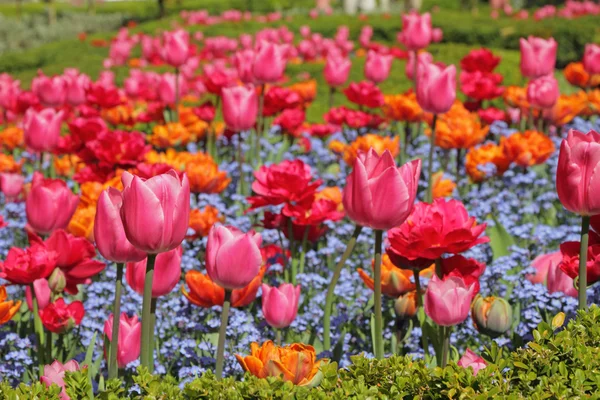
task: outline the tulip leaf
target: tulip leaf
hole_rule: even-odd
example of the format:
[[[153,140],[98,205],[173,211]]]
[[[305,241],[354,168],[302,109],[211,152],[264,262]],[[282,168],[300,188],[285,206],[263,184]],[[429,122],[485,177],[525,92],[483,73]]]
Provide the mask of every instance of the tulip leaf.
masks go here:
[[[492,249],[493,255],[493,259],[495,260],[501,257],[506,256],[510,254],[509,249],[512,246],[516,244],[514,237],[511,236],[504,227],[498,220],[495,215],[492,214],[488,217],[494,222],[494,226],[487,226],[486,232],[490,239],[490,245]]]
[[[94,332],[94,333],[90,342],[90,343],[87,348],[86,353],[86,354],[83,365],[87,365],[89,367],[88,368],[93,365],[92,364],[93,360],[92,361],[94,349],[96,344],[96,340],[97,332]]]

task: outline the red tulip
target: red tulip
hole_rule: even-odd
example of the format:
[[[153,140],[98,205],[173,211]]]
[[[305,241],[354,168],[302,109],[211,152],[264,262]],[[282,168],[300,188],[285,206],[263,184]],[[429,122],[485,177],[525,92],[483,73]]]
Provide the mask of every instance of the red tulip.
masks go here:
[[[5,260],[0,262],[0,278],[4,279],[12,283],[17,284],[28,285],[34,283],[36,280],[48,277],[52,272],[56,266],[58,255],[55,251],[50,251],[43,246],[35,244],[26,249],[22,249],[14,247],[10,248]]]
[[[574,285],[574,279],[571,277],[561,269],[562,259],[563,258],[562,253],[560,251],[556,252],[561,259],[557,262],[550,264],[548,271],[546,285],[549,293],[553,293],[560,292],[566,295],[574,298],[578,298],[578,291]],[[578,264],[576,268],[578,271]]]
[[[566,139],[562,141],[559,156],[556,178],[556,186],[559,199],[565,208],[574,213],[584,216],[600,214],[600,178],[600,174],[594,173],[600,166],[600,134],[594,131],[590,131],[586,134],[575,130],[570,130]]]
[[[530,81],[527,87],[527,101],[533,106],[540,109],[551,109],[556,103],[559,97],[559,93],[558,82],[553,76],[549,75],[550,76],[543,76]]]
[[[477,112],[481,121],[485,124],[490,125],[496,121],[507,121],[507,115],[505,111],[494,107],[489,107],[485,109],[479,109]]]
[[[428,285],[424,300],[424,308],[425,312],[437,325],[444,326],[451,326],[456,325],[464,321],[468,316],[475,288],[474,284],[467,286],[461,277],[451,276],[443,280],[434,275]]]
[[[393,60],[393,56],[389,55],[381,54],[372,50],[369,50],[366,61],[364,70],[365,76],[367,79],[375,83],[379,83],[385,81],[389,75],[391,68]]]
[[[560,251],[562,255],[562,261],[559,266],[561,270],[571,278],[574,279],[579,275],[579,264],[580,242],[571,241],[560,244]],[[592,231],[589,236],[589,243],[588,247],[586,269],[587,267],[587,282],[588,286],[600,281],[600,237]]]
[[[456,70],[454,65],[444,68],[432,63],[424,63],[418,64],[418,83],[416,96],[419,104],[423,110],[436,114],[442,114],[446,112],[450,109],[456,98]]]
[[[34,172],[31,189],[26,198],[26,212],[28,224],[39,234],[46,235],[57,229],[62,229],[66,228],[77,207],[79,200],[78,196],[74,195],[68,187],[65,182],[59,179],[46,179],[38,171]]]
[[[596,44],[586,44],[585,49],[583,60],[584,69],[591,75],[600,74],[600,46]]]
[[[64,299],[61,297],[54,302],[47,305],[44,309],[39,311],[39,313],[43,326],[49,331],[55,333],[63,333],[69,331],[75,326],[80,325],[85,313],[84,307],[82,301],[75,301],[69,304],[65,303]]]
[[[503,78],[501,74],[489,73],[484,73],[479,71],[471,72],[466,72],[462,71],[460,75],[461,89],[467,96],[478,101],[485,100],[490,100],[502,95],[504,88],[499,86],[502,82]]]
[[[286,47],[266,41],[262,41],[258,47],[254,61],[253,74],[257,81],[264,83],[274,83],[280,80],[283,76],[286,66],[285,51]]]
[[[127,239],[139,250],[153,254],[169,251],[179,246],[185,237],[188,228],[190,208],[190,190],[188,178],[184,173],[181,179],[176,171],[172,170],[166,173],[144,180],[125,171],[122,176],[124,190],[122,194],[123,202],[121,210],[121,215]]]
[[[141,323],[139,319],[136,315],[130,317],[125,313],[121,313],[118,323],[119,323],[119,327],[117,356],[117,363],[119,368],[124,368],[130,363],[138,359],[141,349]],[[104,333],[106,338],[112,343],[112,335],[114,320],[113,314],[110,314],[104,325]]]
[[[460,62],[460,66],[463,71],[470,72],[480,71],[481,72],[492,72],[500,62],[501,58],[494,55],[489,49],[485,48],[471,50]]]
[[[260,252],[260,246],[262,242],[262,238],[260,234],[253,231],[246,233],[241,232],[237,228],[218,225],[214,225],[209,232],[206,251],[206,267],[208,275],[215,283],[227,290],[240,289],[248,285],[258,275],[262,262],[262,256]]]
[[[348,78],[351,67],[351,62],[349,58],[344,57],[338,52],[330,52],[327,56],[323,74],[326,81],[329,86],[336,87],[344,85]]]
[[[48,77],[43,75],[35,77],[32,81],[32,90],[39,99],[42,104],[49,107],[56,107],[61,106],[65,103],[66,95],[66,84],[65,79],[61,76]]]
[[[542,283],[542,284],[546,282],[549,270],[559,265],[562,261],[562,255],[560,251],[556,251],[551,253],[539,255],[533,260],[531,266],[536,270],[535,274],[531,274],[526,276],[529,281],[533,283]]]
[[[415,12],[412,12],[402,15],[402,31],[399,35],[399,41],[409,50],[416,51],[424,48],[428,46],[432,40],[432,34],[431,17],[429,13],[424,13],[422,16]]]
[[[404,222],[412,210],[416,196],[421,168],[421,160],[416,160],[397,167],[391,154],[387,149],[380,157],[372,147],[367,154],[362,153],[357,157],[351,174],[347,177],[343,195],[344,208],[349,218],[361,225],[381,230],[386,230],[399,225]]]
[[[360,106],[363,106],[371,108],[376,108],[381,107],[384,103],[384,98],[380,89],[371,82],[364,81],[362,82],[353,82],[343,91],[348,100]]]
[[[258,112],[258,97],[252,84],[248,86],[238,86],[227,88],[223,88],[222,92],[223,108],[223,118],[227,127],[234,131],[245,131],[253,128],[256,123]]]
[[[64,115],[63,111],[56,112],[54,109],[45,109],[38,112],[33,109],[29,109],[26,113],[23,122],[25,144],[31,149],[38,152],[52,152],[58,145],[61,132],[61,127]]]
[[[99,253],[105,258],[111,261],[119,263],[123,263],[135,261],[140,261],[146,257],[147,254],[135,248],[127,239],[124,229],[121,217],[122,197],[121,192],[116,189],[110,187],[103,191],[98,200],[94,224],[94,236]]]
[[[7,202],[16,201],[20,196],[23,190],[24,176],[20,174],[8,173],[0,173],[0,190],[4,195]]]
[[[181,276],[181,262],[182,248],[180,246],[172,250],[159,253],[156,257],[154,271],[154,277],[152,285],[152,297],[155,298],[169,294],[175,287],[179,281]],[[133,262],[127,263],[125,276],[127,282],[132,288],[135,291],[141,295],[144,293],[144,282],[147,264],[147,258],[137,262]]]
[[[284,328],[290,326],[296,317],[298,309],[298,305],[300,297],[300,285],[294,286],[288,283],[284,283],[277,287],[272,287],[266,284],[262,284],[262,310],[264,318],[270,326],[276,329]]]
[[[531,36],[526,39],[522,38],[520,40],[521,57],[520,66],[522,75],[529,78],[535,78],[547,75],[553,74],[556,62],[557,46],[557,42],[552,38],[547,40]]]
[[[479,278],[484,272],[486,267],[485,264],[481,263],[474,259],[470,258],[468,259],[461,255],[457,255],[447,258],[442,258],[442,268],[443,278],[454,276],[462,278],[467,286],[474,285],[473,296],[477,295],[480,290]]]
[[[183,29],[178,29],[172,32],[163,32],[163,46],[161,52],[161,56],[166,63],[176,68],[181,67],[187,60],[189,56],[189,33]]]
[[[304,110],[300,109],[286,109],[273,121],[273,125],[278,125],[284,133],[289,134],[293,136],[300,136],[302,132],[300,131],[304,123],[306,118],[306,114]]]
[[[65,72],[64,77],[66,84],[66,102],[74,107],[82,104],[86,102],[86,91],[91,82],[89,76],[81,73],[76,69],[66,69]]]

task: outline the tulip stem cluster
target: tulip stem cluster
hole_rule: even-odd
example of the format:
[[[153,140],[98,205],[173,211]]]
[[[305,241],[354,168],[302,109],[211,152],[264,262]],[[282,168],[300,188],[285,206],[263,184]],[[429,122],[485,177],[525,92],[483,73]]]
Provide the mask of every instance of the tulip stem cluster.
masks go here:
[[[122,286],[123,271],[124,263],[117,263],[116,266],[117,273],[115,283],[115,294],[113,306],[113,322],[109,356],[108,365],[108,379],[118,378],[118,371],[117,356],[119,332],[120,320],[119,318],[120,314],[120,309]]]
[[[153,368],[153,353],[154,347],[152,341],[152,333],[154,329],[154,319],[151,308],[152,298],[152,291],[156,254],[148,254],[147,265],[146,269],[142,310],[142,323],[141,346],[141,365],[147,368],[152,374]],[[114,318],[118,318],[118,314]]]
[[[341,271],[347,260],[350,256],[356,244],[358,238],[362,230],[362,226],[357,225],[354,230],[353,235],[347,243],[345,251],[336,265],[332,278],[327,290],[323,324],[323,339],[324,350],[327,351],[331,349],[331,342],[330,327],[332,307],[335,287],[341,275]]]
[[[580,245],[578,285],[578,309],[587,309],[587,258],[589,238],[590,216],[582,216],[582,225]]]
[[[415,284],[416,298],[416,307],[417,313],[422,306],[423,308],[423,296],[421,290],[421,286],[419,270],[415,268],[413,270]],[[427,335],[423,334],[421,335],[423,350],[426,357],[429,355],[429,345]]]
[[[374,318],[374,354],[377,359],[383,359],[384,355],[383,338],[382,308],[381,287],[381,261],[383,230],[375,230],[375,251],[374,274],[374,309],[375,313]]]
[[[218,343],[216,358],[216,371],[215,373],[218,379],[221,379],[223,375],[224,359],[224,351],[226,334],[226,330],[228,323],[229,312],[231,301],[231,296],[232,292],[229,290],[225,290],[225,294],[221,318],[221,326],[220,324]],[[276,334],[280,335],[279,329]]]
[[[38,355],[39,373],[42,374],[44,367],[45,364],[42,350],[44,343],[43,328],[40,316],[39,315],[39,308],[38,303],[33,284],[31,284],[30,288],[32,295],[32,307],[33,311],[34,327],[38,343],[37,350],[38,348],[37,357]]]
[[[425,200],[426,202],[431,203],[433,199],[433,159],[435,148],[435,134],[436,130],[437,114],[433,114],[433,118],[431,130],[430,141],[430,146],[428,158],[428,185]]]

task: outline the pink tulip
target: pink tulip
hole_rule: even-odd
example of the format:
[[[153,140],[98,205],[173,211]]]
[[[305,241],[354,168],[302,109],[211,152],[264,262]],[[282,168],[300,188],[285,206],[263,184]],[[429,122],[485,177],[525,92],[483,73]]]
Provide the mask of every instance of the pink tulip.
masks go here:
[[[417,159],[397,168],[391,153],[387,149],[380,157],[372,147],[367,154],[361,153],[356,159],[353,170],[347,178],[343,194],[343,205],[350,219],[361,225],[381,230],[387,230],[400,225],[404,222],[412,210],[416,196],[421,168],[421,160]]]
[[[578,291],[575,287],[573,278],[572,278],[560,268],[560,265],[563,257],[561,252],[559,251],[555,253],[557,253],[561,260],[551,263],[548,270],[547,280],[547,284],[548,292],[551,293],[561,292],[570,297],[577,298],[578,296]]]
[[[91,82],[90,78],[87,75],[79,73],[79,71],[75,69],[66,69],[64,76],[66,84],[66,102],[72,106],[77,106],[86,102],[86,91],[89,86]]]
[[[311,30],[310,26],[306,25],[304,25],[300,27],[300,33],[302,37],[306,39],[307,37],[308,39],[311,34]]]
[[[550,109],[556,104],[559,94],[558,81],[551,75],[543,76],[530,81],[527,87],[527,100],[532,106],[541,109]]]
[[[458,366],[465,368],[471,367],[473,370],[473,375],[477,375],[480,370],[486,368],[487,365],[484,359],[469,349],[467,349],[465,353],[457,363]]]
[[[138,358],[140,354],[141,346],[141,323],[138,317],[134,314],[131,318],[125,313],[121,313],[119,321],[119,330],[117,346],[117,363],[119,368],[123,368]],[[110,315],[104,325],[104,333],[107,339],[112,342],[112,335],[114,319],[113,314]]]
[[[262,257],[260,252],[260,248],[262,241],[261,235],[251,230],[246,234],[234,227],[228,227],[220,225],[215,225],[210,229],[206,250],[206,269],[209,276],[216,284],[228,290],[239,289],[248,285],[257,275],[262,264]]]
[[[431,17],[429,13],[424,13],[422,16],[415,12],[411,12],[402,16],[403,27],[399,37],[400,42],[409,50],[414,51],[426,48],[432,40],[432,34]]]
[[[64,78],[60,76],[49,77],[41,75],[33,79],[31,87],[33,92],[37,95],[41,103],[49,107],[56,107],[61,106],[65,103],[66,95],[66,83]]]
[[[176,75],[171,73],[164,73],[160,78],[158,85],[158,95],[161,102],[168,105],[173,105],[176,100]],[[178,80],[179,84],[179,98],[181,98],[184,92],[184,87],[183,80],[180,76]]]
[[[247,86],[237,86],[222,89],[223,113],[223,118],[227,127],[233,131],[239,132],[251,129],[255,125],[258,112],[258,97],[252,84]]]
[[[64,364],[60,363],[57,359],[50,365],[44,365],[44,374],[40,377],[40,381],[48,387],[49,387],[53,384],[55,384],[62,388],[59,396],[61,400],[70,400],[70,397],[66,394],[65,389],[65,385],[64,380],[65,372],[72,372],[79,371],[80,367],[77,361],[73,360],[69,361]]]
[[[377,84],[386,80],[389,75],[391,68],[393,60],[393,56],[381,54],[372,50],[369,50],[366,61],[364,71],[365,77],[369,80]]]
[[[408,59],[405,68],[405,74],[409,80],[414,80],[415,62],[415,52],[408,52]],[[419,52],[417,57],[418,61],[418,65],[425,63],[433,63],[433,57],[430,53],[426,52]]]
[[[181,265],[182,247],[180,246],[172,250],[159,253],[156,257],[154,269],[154,277],[152,285],[152,297],[155,298],[169,294],[175,288],[181,277]],[[127,263],[125,276],[127,282],[138,294],[143,295],[147,262],[147,257],[141,261]]]
[[[65,182],[59,179],[46,179],[38,171],[34,172],[31,188],[26,199],[26,214],[28,223],[38,234],[47,235],[53,231],[59,229],[65,229],[67,226],[78,205],[79,199],[67,186]]]
[[[344,57],[338,52],[331,52],[327,55],[326,64],[324,70],[324,77],[330,87],[336,87],[341,86],[345,84],[348,78],[350,72],[351,66],[351,62],[348,58]]]
[[[20,85],[20,81],[16,80],[13,80],[11,76],[7,74],[0,74],[0,108],[3,108],[5,110],[13,110],[16,106],[17,100],[21,92]]]
[[[521,59],[520,64],[521,72],[525,77],[534,78],[552,74],[554,70],[556,62],[557,44],[553,37],[547,40],[531,36],[528,39],[520,38]]]
[[[575,130],[570,130],[566,139],[562,141],[556,175],[556,186],[559,199],[565,208],[574,213],[584,216],[600,214],[600,176],[597,172],[600,167],[600,134],[592,130],[586,134]]]
[[[38,279],[33,282],[33,287],[36,298],[38,305],[38,310],[42,310],[50,303],[51,295],[51,290],[47,279]],[[31,288],[28,284],[25,289],[25,294],[26,300],[29,310],[33,310],[32,295]]]
[[[237,69],[238,76],[241,81],[245,83],[250,83],[254,82],[253,67],[253,62],[255,55],[254,51],[250,49],[244,49],[246,50],[239,51],[235,54],[234,63]]]
[[[473,283],[467,287],[462,277],[450,276],[443,280],[439,279],[435,273],[433,277],[429,282],[424,301],[424,309],[426,314],[437,324],[441,326],[452,326],[463,322],[467,317],[469,313],[471,302],[476,285]]]
[[[98,200],[94,224],[94,236],[99,253],[108,260],[119,263],[133,262],[143,260],[147,254],[135,248],[127,239],[125,233],[121,216],[121,209],[123,201],[121,192],[116,189],[110,187],[101,193]]]
[[[454,65],[444,68],[432,63],[423,62],[418,64],[418,73],[417,100],[422,109],[428,112],[436,114],[442,114],[446,112],[450,109],[456,98],[456,70]]]
[[[112,66],[121,66],[126,64],[129,57],[134,44],[129,38],[118,40],[112,42],[109,51],[109,65],[106,67],[108,68]]]
[[[433,30],[432,28],[432,40],[434,43],[438,43],[442,41],[443,37],[443,33],[442,29],[438,28],[434,28]]]
[[[584,69],[590,74],[600,74],[600,45],[594,44],[586,44],[585,49],[583,60]]]
[[[181,28],[173,32],[163,32],[163,45],[161,55],[164,61],[168,64],[176,68],[181,66],[186,63],[189,55],[189,33]]]
[[[536,270],[535,274],[527,275],[526,277],[530,282],[534,283],[542,283],[542,284],[546,282],[549,270],[553,264],[556,265],[562,262],[562,254],[559,250],[551,253],[539,255],[532,262],[532,267]]]
[[[22,192],[24,180],[24,176],[20,174],[10,173],[0,173],[0,190],[5,196],[7,202],[15,201],[18,199]]]
[[[300,295],[300,285],[294,286],[288,283],[284,283],[277,288],[262,283],[262,310],[265,319],[270,326],[277,329],[288,327],[294,320],[297,314]]]
[[[188,228],[190,209],[190,189],[187,175],[183,174],[183,179],[172,169],[167,173],[158,175],[146,180],[125,171],[122,176],[124,188],[122,195],[123,201],[121,211],[121,216],[127,239],[138,249],[148,253],[155,254],[172,250],[179,246],[185,237]]]
[[[263,41],[260,44],[256,53],[253,66],[253,75],[260,83],[274,83],[280,80],[283,76],[286,66],[286,62],[285,55],[287,47],[269,42]]]
[[[54,109],[49,108],[36,112],[33,108],[29,108],[24,117],[23,123],[25,144],[31,149],[38,152],[51,152],[57,147],[61,132],[61,126],[64,115],[63,111],[56,112]]]

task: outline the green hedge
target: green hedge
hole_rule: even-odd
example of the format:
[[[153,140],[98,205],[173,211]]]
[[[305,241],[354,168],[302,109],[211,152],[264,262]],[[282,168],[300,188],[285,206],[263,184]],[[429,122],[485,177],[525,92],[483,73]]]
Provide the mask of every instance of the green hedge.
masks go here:
[[[545,399],[600,398],[600,308],[592,306],[588,312],[582,312],[563,329],[542,322],[533,333],[534,340],[522,349],[509,354],[495,345],[484,354],[489,366],[473,377],[471,370],[463,369],[452,362],[445,368],[428,368],[423,361],[397,356],[379,361],[356,356],[350,368],[337,370],[335,362],[323,367],[324,380],[318,388],[298,387],[277,378],[259,379],[247,374],[243,381],[229,378],[218,381],[210,371],[181,388],[173,377],[152,376],[142,371],[134,380],[141,392],[137,395],[126,394],[119,380],[110,380],[95,398],[106,399],[142,398],[159,399],[317,399],[397,399],[401,398],[446,399],[450,398],[473,399]],[[4,382],[0,387],[0,394],[7,399],[33,398],[44,399],[57,399],[57,387],[47,390],[42,384],[22,385],[14,389]],[[91,391],[91,386],[84,373],[78,372],[66,376],[67,392],[72,398],[85,399]]]

